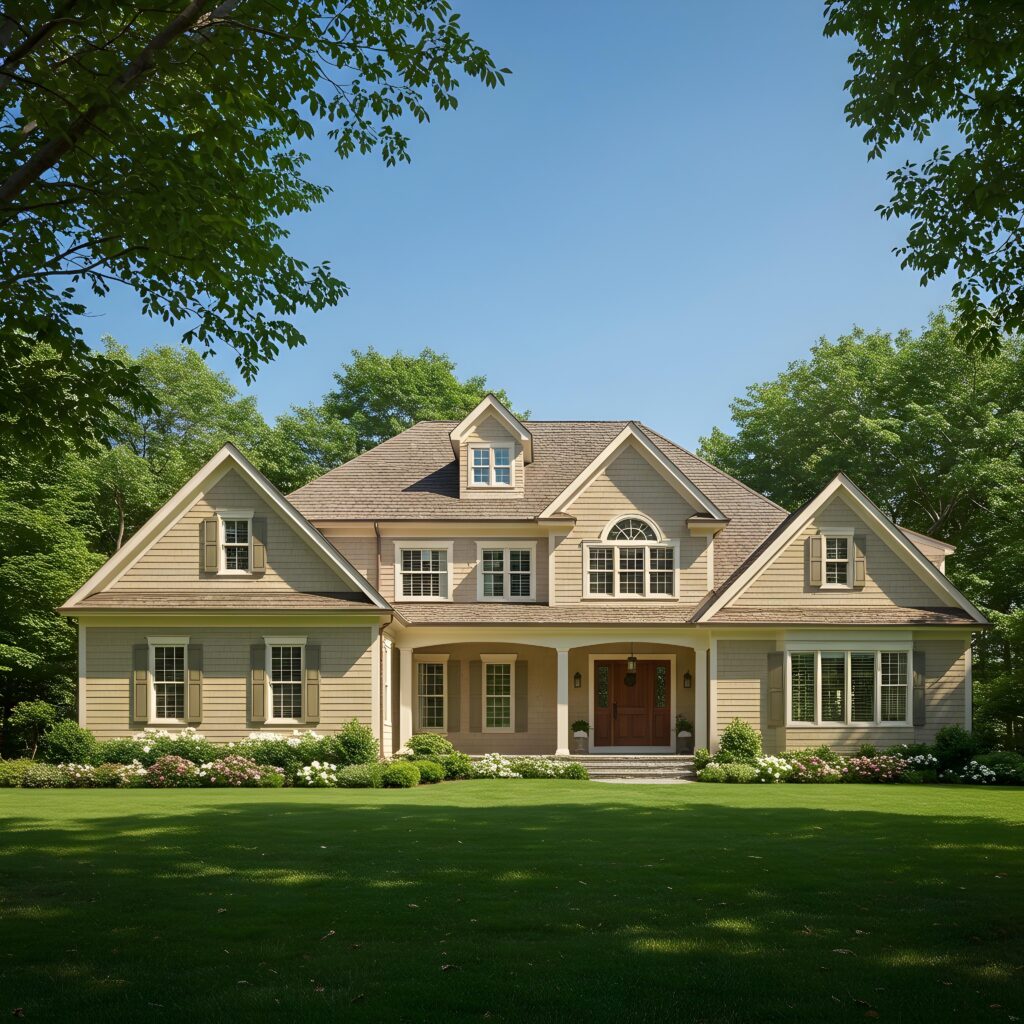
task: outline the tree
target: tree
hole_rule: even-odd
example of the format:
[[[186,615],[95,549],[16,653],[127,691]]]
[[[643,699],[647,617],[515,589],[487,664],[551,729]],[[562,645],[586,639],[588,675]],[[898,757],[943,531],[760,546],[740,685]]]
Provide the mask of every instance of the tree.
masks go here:
[[[877,209],[886,218],[909,217],[911,221],[905,245],[896,249],[904,267],[919,272],[922,284],[935,280],[952,268],[956,275],[953,290],[960,339],[983,352],[996,352],[1004,336],[1024,331],[1024,188],[1020,143],[1024,130],[1024,77],[1019,73],[1024,55],[1024,5],[977,0],[825,0],[826,36],[851,35],[858,47],[849,59],[854,76],[845,84],[851,98],[845,108],[848,123],[864,128],[870,159],[880,158],[905,139],[922,144],[943,121],[955,124],[957,143],[938,147],[924,162],[907,161],[886,174],[893,188],[891,199]]]
[[[106,433],[116,396],[144,411],[155,408],[142,379],[115,359],[90,353],[74,320],[85,311],[83,291],[101,298],[116,284],[135,289],[146,313],[184,328],[184,340],[207,352],[219,344],[229,346],[246,381],[282,348],[305,343],[293,316],[335,304],[347,291],[326,262],[314,267],[286,254],[283,218],[322,203],[330,189],[304,179],[305,145],[321,128],[339,158],[377,151],[388,165],[409,159],[406,123],[428,121],[431,108],[454,109],[460,73],[495,88],[507,74],[465,32],[447,0],[318,0],[292,4],[269,0],[90,0],[25,0],[0,17],[0,368],[0,449],[24,445],[51,450],[66,443],[86,444]],[[39,342],[53,355],[41,367]]]
[[[920,335],[853,332],[833,342],[821,339],[808,359],[796,361],[772,381],[753,385],[731,405],[735,434],[715,429],[698,450],[708,460],[791,509],[812,498],[838,471],[846,471],[896,523],[943,539],[958,547],[949,569],[953,581],[991,616],[996,627],[977,644],[976,673],[983,694],[986,682],[1002,675],[1017,681],[1018,700],[1024,712],[1024,472],[1024,346],[1019,339],[1007,339],[1000,354],[989,359],[969,353],[960,345],[957,325],[938,314]]]
[[[506,405],[511,405],[505,391],[488,388],[485,376],[472,376],[461,382],[455,374],[455,365],[447,356],[426,348],[416,357],[400,353],[387,357],[370,347],[365,352],[353,351],[351,363],[343,364],[342,372],[334,374],[337,387],[325,396],[323,404],[324,413],[349,426],[353,430],[355,454],[362,453],[422,420],[431,419],[462,419],[488,394],[493,394]]]

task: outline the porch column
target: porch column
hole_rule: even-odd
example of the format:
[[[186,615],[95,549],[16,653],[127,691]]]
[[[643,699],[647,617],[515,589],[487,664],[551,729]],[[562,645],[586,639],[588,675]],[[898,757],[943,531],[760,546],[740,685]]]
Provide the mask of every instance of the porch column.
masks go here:
[[[412,735],[413,727],[413,647],[404,646],[399,649],[399,690],[398,743],[396,749],[401,748]]]
[[[556,755],[568,756],[570,752],[569,739],[569,649],[557,648],[557,697],[556,720]]]
[[[695,749],[708,747],[708,710],[709,706],[708,695],[707,646],[695,645],[695,688],[694,739]]]

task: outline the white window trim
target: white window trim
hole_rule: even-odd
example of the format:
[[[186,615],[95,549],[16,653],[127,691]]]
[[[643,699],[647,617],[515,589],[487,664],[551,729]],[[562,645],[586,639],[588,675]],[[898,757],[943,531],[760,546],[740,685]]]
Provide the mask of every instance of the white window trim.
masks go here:
[[[146,638],[149,644],[148,661],[149,693],[149,703],[150,713],[147,721],[151,724],[167,724],[184,725],[187,721],[188,673],[188,656],[189,636],[176,636],[166,637],[154,636]],[[156,718],[156,711],[155,648],[159,646],[179,646],[184,648],[184,703],[185,716],[179,718]]]
[[[305,702],[305,679],[306,661],[305,648],[307,639],[304,635],[300,637],[278,636],[265,636],[265,668],[268,691],[267,698],[267,724],[287,724],[296,725],[304,723],[305,718],[273,718],[273,688],[275,684],[272,677],[273,666],[272,657],[272,646],[297,646],[301,647],[299,685],[303,687],[301,699],[303,715],[306,711]]]
[[[387,637],[382,637],[382,656],[383,660],[382,673],[382,690],[383,712],[382,721],[384,725],[388,726],[392,725],[392,711],[391,707],[392,699],[393,665],[393,644],[391,639]]]
[[[649,543],[662,544],[666,542],[666,538],[663,532],[653,520],[641,513],[628,513],[616,517],[607,523],[601,534],[601,541],[608,544],[623,543],[627,544],[642,543]],[[655,541],[641,541],[609,540],[610,533],[619,523],[631,519],[639,520],[648,526],[655,535]]]
[[[785,653],[785,699],[787,728],[842,728],[911,727],[913,722],[913,643],[894,642],[868,645],[794,644],[787,646]],[[883,653],[906,653],[907,668],[906,689],[906,718],[894,721],[881,719],[881,666]],[[840,721],[821,720],[821,658],[823,654],[845,654],[844,720]],[[852,694],[851,657],[852,653],[872,653],[874,657],[874,721],[853,721],[851,701]],[[791,658],[794,653],[814,653],[814,721],[806,722],[792,720],[792,671]]]
[[[417,731],[426,733],[447,734],[448,726],[449,695],[448,690],[448,668],[449,654],[431,654],[413,655],[414,677],[415,719],[418,723],[421,717],[420,711],[419,674],[418,665],[423,664],[442,664],[442,711],[443,723],[442,727],[426,727],[421,724],[417,725]]]
[[[244,510],[221,510],[217,511],[218,523],[218,575],[227,575],[252,576],[252,521],[254,517],[254,512],[251,508]],[[249,569],[230,569],[226,567],[225,520],[247,521],[248,549]]]
[[[821,589],[854,590],[855,561],[854,538],[854,527],[827,527],[819,531],[822,538],[821,547],[822,552],[821,557]],[[843,538],[847,540],[847,583],[827,583],[827,542],[829,538]]]
[[[583,561],[582,565],[583,581],[582,596],[584,600],[621,600],[666,601],[679,599],[680,545],[678,541],[620,541],[600,540],[598,541],[586,541],[581,545]],[[628,548],[639,547],[644,549],[644,594],[619,593],[619,558],[620,548]],[[609,547],[613,549],[613,592],[609,594],[590,593],[590,549],[595,547]],[[650,550],[659,548],[671,549],[673,553],[672,593],[647,593],[650,583]]]
[[[454,583],[454,542],[435,539],[419,540],[412,539],[408,540],[395,540],[395,567],[394,602],[449,602],[453,601]],[[446,550],[447,557],[448,592],[446,596],[403,596],[403,586],[402,553],[406,550]]]
[[[510,441],[509,443],[496,443],[472,442],[467,445],[467,487],[474,489],[489,489],[508,490],[515,487],[517,454],[515,444]],[[497,483],[494,479],[495,464],[494,453],[495,448],[508,449],[510,455],[509,468],[509,483]],[[479,483],[474,481],[474,462],[473,453],[477,450],[485,450],[489,451],[488,474],[489,479],[487,483]]]
[[[481,672],[481,730],[486,733],[515,733],[516,689],[516,654],[481,654],[480,658],[483,668]],[[487,675],[486,668],[487,664],[506,664],[510,666],[510,725],[506,727],[488,727],[486,723],[487,713]]]
[[[536,603],[537,557],[537,545],[535,541],[497,541],[493,542],[477,541],[476,586],[477,601],[503,603]],[[509,552],[513,550],[528,550],[530,554],[530,596],[510,595],[510,559]],[[485,596],[484,589],[483,552],[487,550],[501,550],[503,554],[503,588],[505,592],[502,596]]]

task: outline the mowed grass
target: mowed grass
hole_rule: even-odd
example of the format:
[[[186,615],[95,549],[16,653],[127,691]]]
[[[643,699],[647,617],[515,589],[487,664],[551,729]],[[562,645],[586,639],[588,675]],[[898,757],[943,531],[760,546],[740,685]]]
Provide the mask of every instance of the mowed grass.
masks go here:
[[[653,1021],[979,1021],[1024,1019],[1024,792],[1005,790],[864,786],[626,786],[546,781],[478,781],[399,791],[0,791],[0,1018],[20,1008],[27,1021]]]

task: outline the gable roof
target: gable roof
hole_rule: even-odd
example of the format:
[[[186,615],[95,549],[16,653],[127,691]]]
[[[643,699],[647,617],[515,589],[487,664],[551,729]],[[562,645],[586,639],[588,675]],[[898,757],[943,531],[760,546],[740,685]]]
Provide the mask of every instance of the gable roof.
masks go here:
[[[726,518],[710,499],[686,477],[677,464],[671,461],[635,423],[629,422],[593,461],[555,497],[538,516],[543,519],[566,511],[567,506],[584,491],[589,483],[603,470],[608,467],[618,454],[632,444],[652,467],[696,507],[714,519],[722,521]]]
[[[987,624],[985,617],[933,564],[900,528],[896,527],[844,473],[839,473],[818,495],[780,523],[734,571],[728,581],[709,596],[695,618],[698,622],[726,621],[719,616],[732,600],[745,590],[789,543],[793,541],[817,512],[837,493],[842,493],[876,529],[883,539],[905,563],[938,593],[945,596],[974,623]]]
[[[85,601],[118,578],[142,557],[150,548],[198,499],[205,489],[232,469],[236,470],[325,562],[348,584],[346,591],[354,589],[374,607],[383,610],[390,610],[390,606],[343,555],[334,548],[267,479],[245,457],[234,445],[227,443],[188,481],[64,604],[61,611],[83,610]]]
[[[644,425],[630,421],[528,421],[522,425],[531,433],[534,461],[524,475],[524,495],[460,499],[458,466],[451,452],[450,433],[458,424],[453,421],[423,421],[288,495],[290,500],[307,519],[319,523],[335,520],[408,522],[421,521],[449,521],[536,522],[544,510],[614,442],[628,426],[641,435],[718,510],[720,516],[731,520],[715,538],[715,579],[720,585],[788,514],[781,506]]]
[[[454,456],[458,457],[461,442],[474,426],[489,416],[497,419],[522,445],[524,453],[524,461],[527,465],[533,460],[532,443],[532,436],[521,421],[516,418],[506,406],[492,394],[488,394],[465,418],[454,426],[449,435]]]

